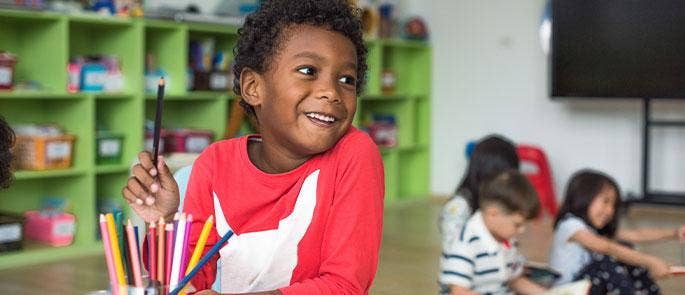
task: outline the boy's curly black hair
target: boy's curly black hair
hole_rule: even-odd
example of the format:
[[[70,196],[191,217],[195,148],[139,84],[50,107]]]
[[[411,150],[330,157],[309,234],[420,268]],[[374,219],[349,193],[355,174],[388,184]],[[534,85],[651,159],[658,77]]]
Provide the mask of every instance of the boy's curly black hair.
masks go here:
[[[11,153],[11,149],[13,145],[15,137],[14,132],[1,115],[0,118],[0,188],[7,188],[10,184],[12,179],[11,168],[12,157]]]
[[[367,50],[363,42],[362,29],[359,10],[345,0],[271,0],[262,2],[260,9],[256,12],[247,16],[242,28],[238,30],[239,38],[234,49],[235,63],[233,70],[235,78],[234,83],[234,92],[240,96],[240,73],[246,67],[263,74],[268,68],[271,60],[278,50],[283,39],[282,32],[291,25],[304,24],[324,28],[331,31],[340,33],[350,39],[356,48],[357,60],[357,72],[356,89],[357,95],[361,92],[365,83],[365,73],[367,68],[366,59]],[[241,99],[240,104],[248,115],[255,117],[255,112],[253,107]]]

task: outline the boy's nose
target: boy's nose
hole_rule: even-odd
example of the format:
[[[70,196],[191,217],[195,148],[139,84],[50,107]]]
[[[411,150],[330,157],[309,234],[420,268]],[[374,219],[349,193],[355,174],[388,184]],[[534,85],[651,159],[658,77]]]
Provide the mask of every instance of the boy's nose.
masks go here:
[[[326,99],[332,103],[337,103],[341,101],[339,93],[335,81],[323,81],[326,79],[322,79],[322,81],[317,84],[317,88],[316,97],[320,99]]]

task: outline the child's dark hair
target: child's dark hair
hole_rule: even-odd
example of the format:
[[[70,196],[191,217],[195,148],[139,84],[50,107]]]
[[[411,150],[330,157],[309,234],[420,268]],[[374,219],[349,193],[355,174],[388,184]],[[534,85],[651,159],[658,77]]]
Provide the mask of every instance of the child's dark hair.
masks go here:
[[[480,199],[481,207],[487,206],[492,204],[497,205],[508,213],[517,213],[522,214],[528,220],[532,219],[538,215],[540,211],[540,203],[536,191],[525,175],[524,175],[517,170],[509,169],[484,182],[480,190]]]
[[[1,115],[0,118],[0,188],[7,188],[10,184],[12,179],[11,166],[12,158],[11,149],[14,143],[15,136],[13,131],[9,125]]]
[[[570,179],[566,189],[565,198],[556,218],[554,225],[555,229],[560,221],[567,217],[569,213],[585,221],[589,226],[593,226],[587,215],[588,209],[590,205],[595,198],[604,188],[608,186],[614,189],[618,195],[614,205],[614,215],[610,221],[602,228],[595,228],[600,235],[610,237],[614,237],[618,226],[618,220],[617,213],[621,204],[620,191],[619,187],[613,178],[601,172],[590,169],[583,169],[573,174]]]
[[[482,182],[506,170],[519,168],[519,159],[514,144],[509,140],[499,135],[488,135],[479,141],[474,150],[469,161],[466,173],[455,193],[465,198],[474,212],[479,208],[479,190]]]
[[[262,3],[260,9],[256,12],[248,15],[242,28],[238,30],[239,38],[237,44],[234,49],[235,63],[233,70],[235,78],[233,91],[240,96],[240,76],[243,68],[249,68],[259,73],[263,73],[268,70],[269,64],[279,49],[280,45],[287,36],[283,36],[284,30],[293,25],[302,24],[325,28],[331,31],[340,33],[349,39],[355,46],[357,58],[357,69],[356,90],[357,94],[362,92],[365,82],[365,73],[367,69],[366,58],[367,50],[363,41],[361,23],[358,10],[346,0],[300,0],[296,1],[282,0],[269,0]],[[242,99],[239,103],[250,116],[255,116],[254,108]]]

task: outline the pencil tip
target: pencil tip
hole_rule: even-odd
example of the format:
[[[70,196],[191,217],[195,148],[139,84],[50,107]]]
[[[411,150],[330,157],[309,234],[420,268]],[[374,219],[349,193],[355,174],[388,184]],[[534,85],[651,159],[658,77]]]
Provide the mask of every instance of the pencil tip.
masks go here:
[[[164,86],[165,84],[165,82],[164,77],[160,77],[159,84],[160,86]]]

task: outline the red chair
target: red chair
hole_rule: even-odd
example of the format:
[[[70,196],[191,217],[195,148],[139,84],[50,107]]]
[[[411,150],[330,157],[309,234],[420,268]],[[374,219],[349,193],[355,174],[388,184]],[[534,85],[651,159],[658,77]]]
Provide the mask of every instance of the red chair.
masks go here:
[[[533,145],[519,144],[515,147],[520,160],[521,172],[527,176],[539,195],[542,211],[548,212],[552,217],[556,216],[558,209],[553,185],[553,181],[550,167],[547,158],[541,148]]]

